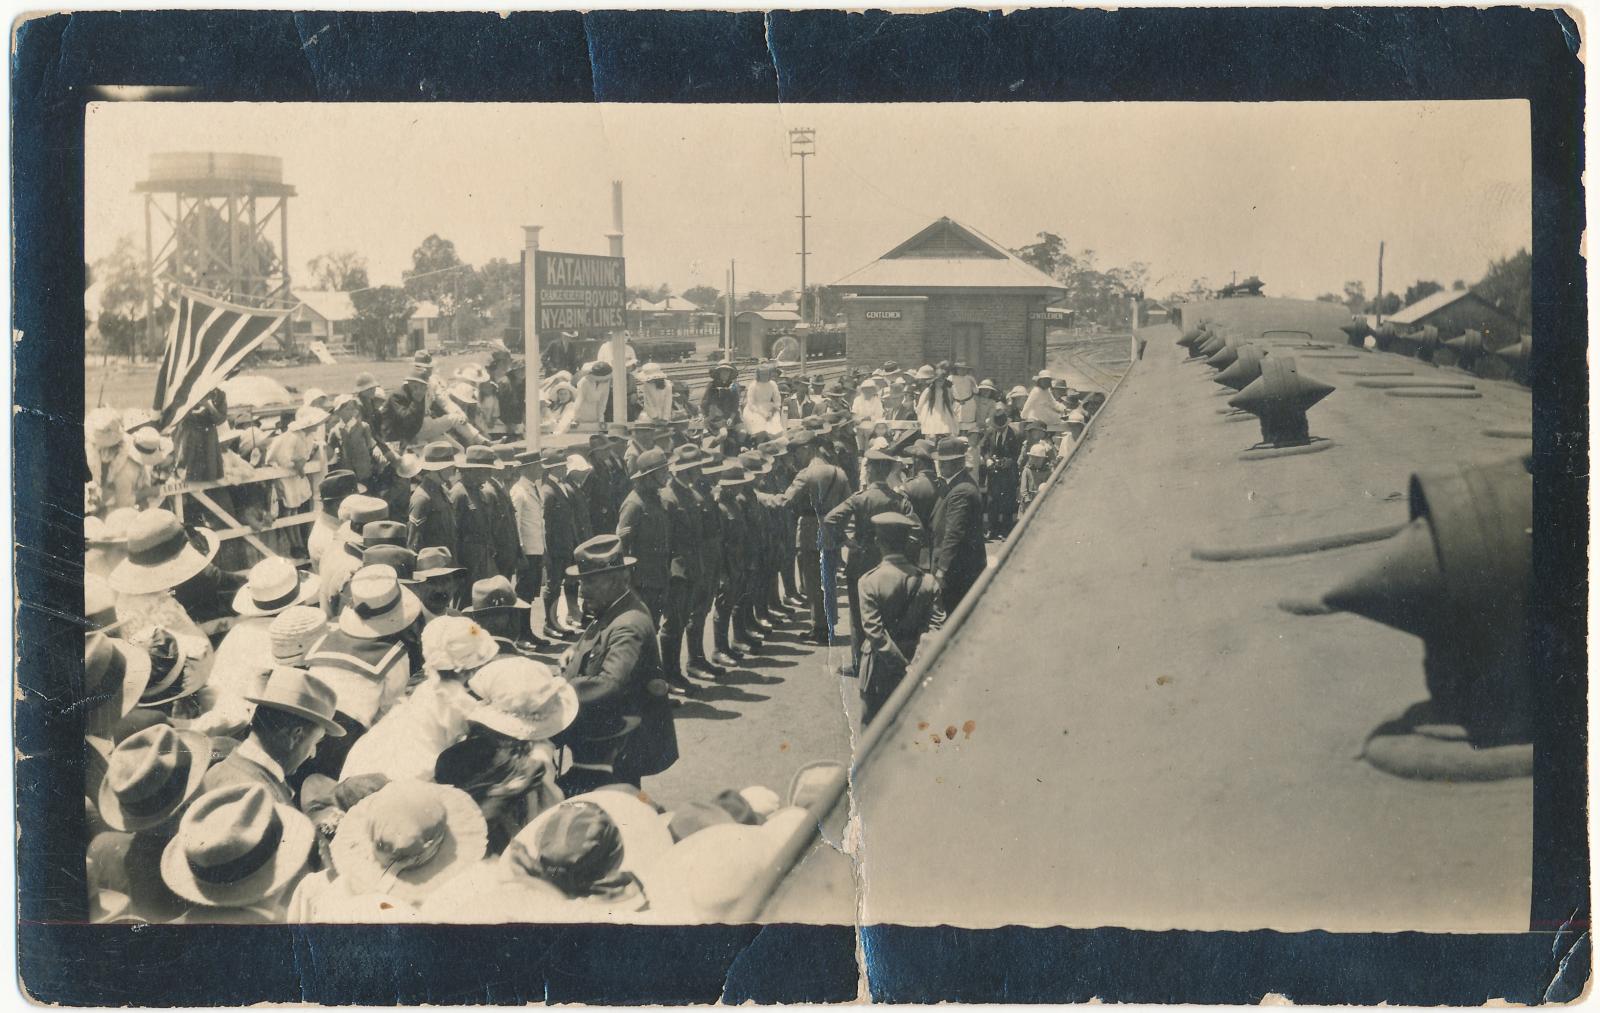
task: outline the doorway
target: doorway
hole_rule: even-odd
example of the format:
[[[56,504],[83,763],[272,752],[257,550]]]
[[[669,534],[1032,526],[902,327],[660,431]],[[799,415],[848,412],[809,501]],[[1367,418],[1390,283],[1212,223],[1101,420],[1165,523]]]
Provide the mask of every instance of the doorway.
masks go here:
[[[952,362],[965,362],[975,375],[980,373],[982,362],[981,355],[983,330],[981,324],[973,323],[954,323],[953,328],[954,345]]]

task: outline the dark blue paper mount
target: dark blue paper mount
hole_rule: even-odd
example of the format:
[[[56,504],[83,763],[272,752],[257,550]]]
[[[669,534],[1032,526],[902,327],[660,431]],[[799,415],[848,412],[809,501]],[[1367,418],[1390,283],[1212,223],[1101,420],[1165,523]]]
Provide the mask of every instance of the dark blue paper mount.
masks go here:
[[[1527,98],[1532,114],[1534,265],[1535,391],[1535,655],[1545,694],[1536,739],[1534,858],[1530,934],[1478,936],[869,927],[861,938],[875,1001],[1062,1002],[1088,1000],[1253,1003],[1272,992],[1302,1003],[1478,1004],[1495,997],[1521,1003],[1570,1001],[1589,978],[1585,636],[1587,498],[1586,278],[1577,243],[1583,226],[1583,79],[1576,23],[1561,11],[1382,8],[972,12],[925,14],[615,12],[495,14],[192,12],[94,12],[36,18],[17,27],[12,57],[15,329],[14,474],[18,648],[17,773],[20,979],[35,1000],[72,1005],[207,1005],[265,1001],[339,1004],[588,1002],[592,1003],[845,1002],[857,995],[856,938],[850,927],[543,928],[99,927],[84,925],[81,719],[63,705],[81,690],[81,471],[82,338],[83,112],[97,85],[168,85],[194,101],[637,101],[670,102],[1445,100]]]

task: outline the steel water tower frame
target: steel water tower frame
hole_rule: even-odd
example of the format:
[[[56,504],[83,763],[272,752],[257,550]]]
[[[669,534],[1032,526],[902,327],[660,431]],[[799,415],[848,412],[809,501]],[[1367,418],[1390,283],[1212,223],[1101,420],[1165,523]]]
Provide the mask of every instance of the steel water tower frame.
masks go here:
[[[263,306],[292,304],[289,247],[289,200],[297,191],[282,180],[282,159],[276,156],[211,152],[153,153],[148,178],[136,184],[134,190],[145,195],[146,338],[153,346],[160,342],[153,310],[158,285],[181,284],[244,306]],[[264,263],[258,243],[267,242],[275,218],[278,227],[277,264]],[[280,342],[291,330],[287,316],[279,329]]]

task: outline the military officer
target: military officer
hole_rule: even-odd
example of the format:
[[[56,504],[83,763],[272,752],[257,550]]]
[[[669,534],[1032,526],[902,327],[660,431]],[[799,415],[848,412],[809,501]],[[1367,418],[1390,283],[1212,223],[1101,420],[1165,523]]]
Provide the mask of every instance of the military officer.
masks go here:
[[[642,778],[668,769],[679,756],[674,724],[661,669],[655,618],[629,581],[637,560],[626,555],[621,537],[599,534],[576,547],[568,574],[580,582],[584,599],[592,605],[594,618],[564,659],[562,674],[578,694],[580,713],[566,735],[573,761],[559,783],[569,797],[608,784],[625,783],[638,788]]]
[[[675,448],[668,463],[669,481],[659,495],[669,518],[671,553],[669,582],[661,635],[661,649],[664,677],[671,687],[687,692],[694,688],[681,669],[682,640],[690,621],[694,598],[704,577],[702,504],[700,494],[693,484],[695,475],[704,463],[698,446],[689,444]]]
[[[642,450],[634,460],[630,476],[634,487],[620,507],[617,534],[622,541],[624,551],[638,559],[633,574],[640,596],[658,622],[664,614],[670,580],[672,552],[670,522],[660,492],[669,479],[666,455],[657,448]]]
[[[880,563],[862,578],[860,589],[863,642],[859,685],[863,706],[860,723],[865,729],[903,679],[935,611],[938,586],[934,578],[908,558],[906,548],[917,523],[910,515],[885,511],[870,518],[875,540],[882,554]]]
[[[849,548],[845,571],[847,598],[852,615],[850,669],[859,666],[863,641],[859,587],[861,579],[879,564],[882,555],[872,518],[880,514],[892,513],[915,517],[910,499],[892,484],[904,461],[882,449],[871,449],[866,454],[867,482],[861,491],[853,494],[828,513],[823,521],[830,544]]]
[[[408,509],[408,536],[407,547],[415,551],[430,547],[444,547],[455,553],[457,544],[455,513],[448,491],[458,477],[455,447],[448,441],[435,441],[424,447],[420,464],[421,469],[410,497]]]
[[[828,645],[833,639],[833,622],[836,612],[831,585],[836,566],[837,544],[823,537],[823,520],[850,496],[850,483],[844,470],[814,452],[815,437],[811,431],[802,429],[791,436],[789,447],[799,469],[784,492],[767,497],[770,503],[784,509],[794,509],[798,514],[794,529],[794,542],[797,549],[802,591],[809,606],[811,618],[811,637],[817,644]]]

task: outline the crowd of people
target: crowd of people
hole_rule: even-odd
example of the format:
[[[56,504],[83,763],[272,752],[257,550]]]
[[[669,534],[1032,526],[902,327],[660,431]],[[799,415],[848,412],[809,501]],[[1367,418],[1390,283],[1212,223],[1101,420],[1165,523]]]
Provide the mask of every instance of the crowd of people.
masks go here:
[[[800,626],[814,643],[850,648],[839,674],[856,678],[867,725],[901,682],[924,636],[958,608],[986,567],[986,539],[1003,538],[1097,404],[1041,372],[1032,391],[975,381],[961,363],[852,372],[833,382],[783,380],[781,365],[764,362],[745,386],[730,363],[716,364],[697,407],[650,363],[638,368],[626,412],[613,412],[605,363],[588,363],[543,385],[549,446],[534,452],[520,433],[521,364],[503,348],[439,380],[424,352],[392,395],[363,375],[348,394],[312,391],[270,431],[211,394],[166,437],[151,412],[91,412],[87,423],[86,568],[89,868],[92,917],[113,922],[712,920],[725,913],[807,815],[830,765],[803,768],[784,796],[758,784],[664,806],[641,787],[679,759],[674,709],[760,656],[775,627]],[[168,509],[196,481],[243,499],[255,468],[274,468],[250,522],[268,553],[230,539],[231,559],[198,502]]]

